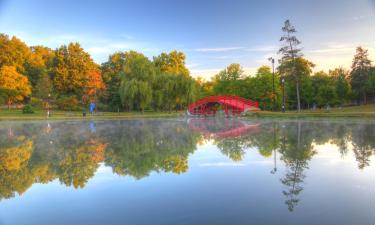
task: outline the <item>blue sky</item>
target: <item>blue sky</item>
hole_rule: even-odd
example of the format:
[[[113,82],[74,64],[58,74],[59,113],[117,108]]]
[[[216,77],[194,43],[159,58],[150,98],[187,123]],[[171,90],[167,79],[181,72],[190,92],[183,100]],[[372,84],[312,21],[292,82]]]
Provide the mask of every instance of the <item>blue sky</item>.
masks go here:
[[[298,31],[297,36],[302,42],[303,54],[317,65],[315,70],[326,70],[340,66],[349,68],[356,46],[361,45],[369,50],[371,58],[375,61],[375,0],[313,0],[286,1],[216,0],[168,0],[100,1],[90,0],[84,1],[0,0],[0,32],[17,36],[30,45],[45,45],[52,48],[71,42],[79,42],[92,56],[97,63],[105,62],[111,53],[118,51],[135,50],[142,52],[149,58],[163,51],[180,50],[187,55],[187,64],[193,76],[201,75],[208,78],[231,63],[241,63],[246,73],[254,73],[257,67],[269,64],[267,58],[271,56],[278,58],[277,51],[280,46],[279,39],[282,34],[281,27],[286,19],[290,19]]]

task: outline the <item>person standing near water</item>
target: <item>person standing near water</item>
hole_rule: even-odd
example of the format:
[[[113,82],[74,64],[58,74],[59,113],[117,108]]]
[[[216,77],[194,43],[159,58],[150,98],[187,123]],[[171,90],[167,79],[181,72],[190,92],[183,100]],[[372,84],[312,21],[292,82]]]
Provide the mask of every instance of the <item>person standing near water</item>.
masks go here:
[[[95,114],[94,113],[95,107],[96,109],[96,104],[92,102],[91,102],[89,106],[89,110],[91,115]]]

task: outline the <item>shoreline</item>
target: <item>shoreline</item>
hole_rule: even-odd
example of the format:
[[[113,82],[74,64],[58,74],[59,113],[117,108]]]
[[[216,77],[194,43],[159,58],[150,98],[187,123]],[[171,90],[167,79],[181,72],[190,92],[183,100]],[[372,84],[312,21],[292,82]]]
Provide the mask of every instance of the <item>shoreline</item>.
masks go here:
[[[93,115],[87,113],[84,117],[80,111],[59,111],[61,110],[52,111],[50,117],[46,117],[46,111],[42,110],[38,110],[31,114],[23,114],[21,109],[12,109],[10,110],[0,110],[0,121],[34,121],[38,120],[42,121],[63,120],[80,120],[84,121],[89,120],[105,120],[128,119],[164,118],[172,118],[182,116],[186,116],[185,111],[159,112],[147,111],[143,113],[135,111],[129,112],[99,112]],[[375,108],[373,104],[372,106],[362,107],[349,107],[343,110],[337,109],[330,111],[321,110],[315,111],[304,111],[300,112],[292,111],[280,112],[262,111],[249,113],[243,116],[237,117],[240,118],[249,119],[264,118],[297,119],[309,119],[313,118],[320,119],[367,119],[371,120],[375,119]]]
[[[286,113],[280,112],[257,112],[250,115],[246,115],[246,117],[251,118],[305,118],[342,118],[340,119],[349,118],[356,118],[371,119],[375,119],[375,112],[339,112],[341,113],[335,112],[299,112],[301,113],[295,112],[284,112]]]
[[[0,111],[0,121],[52,121],[73,120],[75,121],[80,120],[84,121],[97,120],[104,120],[127,119],[135,119],[158,118],[170,118],[177,117],[181,112],[147,112],[143,113],[137,112],[122,112],[118,113],[108,112],[102,112],[97,114],[92,115],[88,114],[84,117],[81,112],[68,112],[61,111],[54,113],[52,112],[51,116],[47,117],[45,112],[39,111],[33,114],[23,114],[17,111],[12,111],[8,112]]]

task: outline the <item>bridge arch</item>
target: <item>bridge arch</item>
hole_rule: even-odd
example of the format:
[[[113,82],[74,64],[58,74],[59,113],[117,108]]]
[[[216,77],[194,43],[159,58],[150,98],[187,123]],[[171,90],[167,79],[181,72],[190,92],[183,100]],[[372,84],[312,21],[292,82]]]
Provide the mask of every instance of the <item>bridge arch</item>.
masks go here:
[[[188,107],[188,112],[192,115],[215,115],[217,111],[218,105],[220,105],[227,116],[232,115],[238,115],[244,112],[249,111],[259,111],[259,103],[255,101],[249,100],[241,97],[235,96],[231,96],[224,95],[220,96],[209,96],[192,103]]]

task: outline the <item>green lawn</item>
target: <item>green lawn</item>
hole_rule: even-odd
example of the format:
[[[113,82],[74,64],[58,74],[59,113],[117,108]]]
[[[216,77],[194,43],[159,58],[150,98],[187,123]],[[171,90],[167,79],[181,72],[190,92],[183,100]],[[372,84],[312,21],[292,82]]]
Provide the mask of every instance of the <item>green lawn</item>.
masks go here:
[[[184,114],[184,112],[174,112],[170,113],[166,112],[144,112],[143,114],[140,112],[102,112],[92,115],[83,116],[81,111],[64,111],[52,110],[50,119],[46,117],[46,111],[39,110],[32,114],[23,114],[21,109],[13,109],[9,110],[5,109],[0,109],[0,120],[44,120],[48,119],[53,120],[71,120],[83,119],[87,120],[98,119],[115,119],[138,118],[152,118],[171,117],[175,117],[178,115]],[[375,104],[370,105],[346,107],[341,108],[332,108],[328,111],[324,109],[314,111],[310,110],[304,110],[299,113],[295,111],[288,111],[284,113],[278,112],[262,111],[249,115],[249,117],[273,117],[296,118],[311,118],[318,117],[341,118],[375,118]]]
[[[10,109],[12,110],[4,109],[0,109],[0,120],[44,120],[48,119],[52,120],[77,119],[90,119],[88,120],[97,119],[105,119],[138,118],[161,117],[176,117],[179,113],[174,112],[170,113],[166,112],[143,112],[145,113],[137,112],[118,112],[120,113],[112,112],[100,112],[94,115],[87,114],[84,118],[81,111],[63,111],[51,110],[51,117],[47,118],[46,111],[40,110],[35,111],[35,113],[31,114],[23,114],[21,109]]]
[[[257,113],[252,114],[251,116],[266,117],[289,117],[293,118],[298,117],[327,117],[336,118],[334,117],[341,118],[346,117],[350,118],[354,117],[359,118],[375,118],[375,103],[370,105],[360,106],[355,106],[338,108],[331,108],[330,110],[322,109],[314,110],[316,111],[310,110],[304,110],[299,113],[296,111],[288,111],[284,113],[280,112],[261,111]]]

